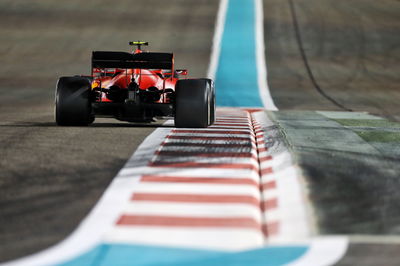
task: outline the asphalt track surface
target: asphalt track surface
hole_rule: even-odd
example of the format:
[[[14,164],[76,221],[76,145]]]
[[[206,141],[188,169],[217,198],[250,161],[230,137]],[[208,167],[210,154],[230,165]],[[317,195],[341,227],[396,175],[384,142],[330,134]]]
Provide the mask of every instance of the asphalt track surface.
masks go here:
[[[342,110],[365,111],[375,114],[381,115],[394,121],[400,121],[400,108],[398,101],[400,96],[399,85],[400,80],[399,69],[400,54],[399,37],[400,22],[398,18],[400,5],[399,1],[391,0],[376,1],[370,0],[341,1],[317,0],[284,0],[265,0],[264,5],[266,58],[268,69],[268,79],[273,99],[280,110]]]
[[[137,1],[133,4],[129,1],[95,1],[87,3],[79,1],[57,2],[48,1],[1,1],[0,6],[0,51],[2,66],[0,73],[1,104],[0,111],[1,178],[0,183],[0,262],[38,251],[59,241],[69,234],[89,211],[114,176],[137,146],[157,125],[138,126],[109,120],[99,120],[94,126],[87,128],[62,128],[54,126],[52,110],[54,86],[57,76],[88,73],[91,50],[127,50],[126,42],[133,39],[149,40],[154,50],[175,51],[178,67],[187,67],[193,76],[204,76],[208,65],[218,1]],[[279,109],[286,110],[277,120],[281,121],[284,130],[294,132],[293,124],[287,123],[294,115],[290,110],[343,110],[368,111],[394,121],[400,121],[399,90],[399,22],[396,18],[400,8],[399,1],[294,1],[266,0],[264,4],[266,45],[269,82],[273,98]],[[376,199],[385,194],[385,206],[389,206],[392,226],[380,227],[376,223],[386,223],[381,217],[371,219],[377,222],[366,227],[367,232],[378,234],[397,234],[399,208],[395,206],[398,169],[398,161],[392,153],[385,157],[378,154],[370,155],[371,160],[363,160],[364,153],[351,158],[346,154],[318,149],[305,149],[299,145],[295,151],[311,182],[315,186],[312,191],[313,195],[330,185],[316,180],[322,176],[322,181],[336,177],[333,182],[339,188],[348,188],[348,178],[364,168],[365,190],[358,194],[349,188],[347,203],[357,201],[367,208],[372,204],[374,210],[380,208],[379,202],[372,202],[369,198],[376,184],[376,175],[392,180],[373,192]],[[367,264],[378,265],[386,257],[386,265],[395,265],[399,247],[395,245],[352,244],[341,265]],[[340,227],[321,222],[322,233],[363,233],[356,223],[365,218],[362,213]],[[345,205],[334,201],[339,198],[328,194],[315,201],[319,210],[329,209],[320,205],[326,203]],[[384,172],[379,165],[371,174],[371,166],[386,162],[388,157],[391,171]],[[306,120],[315,113],[299,112],[297,121]],[[337,210],[327,218],[355,210]],[[355,228],[348,228],[347,224],[355,224]],[[355,181],[354,188],[360,188]]]

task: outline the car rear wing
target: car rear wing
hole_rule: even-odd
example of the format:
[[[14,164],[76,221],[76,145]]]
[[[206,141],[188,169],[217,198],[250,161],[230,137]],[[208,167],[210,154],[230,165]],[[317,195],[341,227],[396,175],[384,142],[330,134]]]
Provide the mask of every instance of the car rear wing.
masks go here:
[[[141,53],[133,54],[125,52],[96,51],[93,51],[92,56],[92,68],[113,68],[136,69],[173,69],[173,55],[174,54],[170,53],[145,52]]]

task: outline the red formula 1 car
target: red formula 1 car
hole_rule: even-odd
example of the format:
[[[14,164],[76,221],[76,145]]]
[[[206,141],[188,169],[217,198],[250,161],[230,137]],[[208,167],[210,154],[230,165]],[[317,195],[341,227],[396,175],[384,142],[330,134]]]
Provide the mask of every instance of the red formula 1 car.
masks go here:
[[[187,76],[187,70],[174,70],[174,58],[172,53],[144,52],[140,47],[149,44],[145,42],[131,42],[128,44],[137,46],[134,53],[103,51],[93,51],[92,56],[92,72],[90,76],[61,77],[58,81],[56,89],[55,114],[56,124],[66,126],[83,126],[91,124],[98,117],[113,117],[119,120],[131,122],[151,122],[156,117],[174,117],[175,127],[206,127],[214,123],[215,117],[215,89],[211,79],[181,79],[180,76]]]

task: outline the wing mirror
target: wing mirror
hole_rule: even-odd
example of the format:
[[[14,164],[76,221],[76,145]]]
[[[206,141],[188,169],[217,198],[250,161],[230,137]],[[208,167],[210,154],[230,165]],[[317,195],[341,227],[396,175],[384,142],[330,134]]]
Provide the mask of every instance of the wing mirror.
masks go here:
[[[188,75],[188,73],[187,69],[177,69],[176,72],[176,74],[180,75],[184,75],[184,76]]]

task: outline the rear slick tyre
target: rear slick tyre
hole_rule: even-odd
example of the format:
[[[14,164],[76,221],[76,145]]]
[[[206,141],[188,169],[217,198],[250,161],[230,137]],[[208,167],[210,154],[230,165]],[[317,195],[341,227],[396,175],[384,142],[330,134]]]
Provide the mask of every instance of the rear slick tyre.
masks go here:
[[[175,117],[175,127],[182,128],[204,128],[210,125],[212,117],[210,115],[213,108],[211,106],[211,102],[213,94],[212,91],[213,82],[209,79],[186,79],[184,80],[179,80],[176,85]]]
[[[55,118],[57,125],[64,126],[86,126],[90,124],[94,121],[94,116],[92,115],[92,111],[90,97],[91,82],[86,78],[80,77],[62,77],[57,81],[55,103]]]

